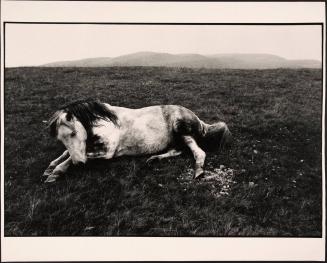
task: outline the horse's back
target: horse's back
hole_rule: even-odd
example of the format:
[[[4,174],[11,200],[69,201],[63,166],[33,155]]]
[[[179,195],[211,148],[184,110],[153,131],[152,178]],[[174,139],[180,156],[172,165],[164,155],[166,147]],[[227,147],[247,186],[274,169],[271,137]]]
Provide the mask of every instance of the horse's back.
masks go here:
[[[121,134],[119,145],[117,151],[117,156],[124,155],[152,154],[163,150],[167,148],[171,142],[171,133],[168,128],[160,106],[152,106],[138,109],[133,109],[118,107],[112,107],[118,117]]]
[[[158,105],[156,106],[150,106],[142,108],[137,109],[133,109],[120,107],[114,107],[117,114],[123,125],[127,124],[128,128],[132,124],[137,127],[143,128],[147,127],[151,128],[155,130],[164,130],[166,127],[168,131],[183,135],[193,135],[197,136],[200,132],[201,134],[203,128],[199,119],[192,111],[182,106],[178,105]]]
[[[164,150],[176,142],[176,137],[180,137],[182,135],[191,135],[195,137],[201,133],[202,129],[200,121],[196,115],[191,111],[179,105],[158,105],[135,109],[111,106],[111,109],[114,110],[118,117],[121,133],[120,144],[118,148],[117,155],[128,155],[149,154],[158,152]]]

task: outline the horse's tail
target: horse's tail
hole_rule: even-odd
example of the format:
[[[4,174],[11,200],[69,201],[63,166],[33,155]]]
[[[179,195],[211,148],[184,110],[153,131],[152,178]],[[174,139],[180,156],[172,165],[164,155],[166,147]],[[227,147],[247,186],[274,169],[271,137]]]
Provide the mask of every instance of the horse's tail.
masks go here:
[[[218,122],[210,125],[200,120],[201,125],[202,129],[201,135],[199,142],[204,147],[209,150],[217,150],[221,151],[224,147],[230,145],[232,137],[232,135],[228,128],[228,127],[225,122]]]

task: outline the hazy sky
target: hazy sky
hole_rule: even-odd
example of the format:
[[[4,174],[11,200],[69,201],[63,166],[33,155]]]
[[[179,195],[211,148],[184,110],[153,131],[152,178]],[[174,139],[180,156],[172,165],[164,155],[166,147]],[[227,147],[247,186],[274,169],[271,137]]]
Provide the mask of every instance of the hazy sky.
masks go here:
[[[231,26],[213,25],[180,26],[176,25],[78,25],[6,24],[5,47],[6,67],[18,66],[39,65],[50,62],[66,60],[72,60],[93,57],[112,57],[140,51],[149,51],[174,53],[192,53],[205,54],[228,53],[266,53],[278,55],[290,59],[314,59],[321,60],[321,26],[309,26],[264,26],[260,25],[250,26],[229,25]]]

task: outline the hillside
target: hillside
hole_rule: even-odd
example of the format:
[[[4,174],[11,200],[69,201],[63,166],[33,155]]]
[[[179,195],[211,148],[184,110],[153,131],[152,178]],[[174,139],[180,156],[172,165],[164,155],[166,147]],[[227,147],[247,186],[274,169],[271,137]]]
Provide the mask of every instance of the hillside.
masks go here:
[[[4,141],[4,236],[11,236],[175,236],[248,237],[322,237],[322,140],[321,115],[323,79],[322,70],[306,69],[233,70],[143,67],[75,68],[32,68],[10,68],[5,70]],[[191,110],[204,122],[213,123],[219,120],[225,121],[233,134],[233,146],[220,152],[207,152],[205,164],[206,177],[217,171],[222,165],[233,170],[229,177],[222,176],[217,180],[192,180],[194,159],[189,152],[173,158],[146,163],[147,156],[123,157],[110,160],[94,160],[82,165],[74,166],[54,184],[48,185],[43,183],[42,175],[48,164],[65,150],[64,146],[49,135],[44,122],[61,106],[74,101],[91,97],[119,106],[133,108],[164,104],[179,104]]]
[[[40,66],[51,67],[111,67],[140,66],[163,67],[174,67],[197,68],[215,68],[219,69],[223,68],[236,69],[262,69],[285,68],[321,68],[321,62],[316,60],[289,60],[279,56],[268,54],[238,54],[234,53],[228,54],[203,55],[197,54],[174,54],[150,52],[138,52],[130,54],[111,58],[107,57],[90,58],[70,61],[60,61],[46,64]]]

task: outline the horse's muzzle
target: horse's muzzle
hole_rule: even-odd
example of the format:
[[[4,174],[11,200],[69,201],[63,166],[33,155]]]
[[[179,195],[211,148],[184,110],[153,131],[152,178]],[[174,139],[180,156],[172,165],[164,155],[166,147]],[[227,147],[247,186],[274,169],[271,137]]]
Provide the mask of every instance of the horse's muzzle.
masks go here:
[[[82,164],[86,163],[87,158],[86,157],[82,158],[84,157],[73,158],[72,156],[72,162],[75,166],[76,165],[80,163],[84,163]]]

